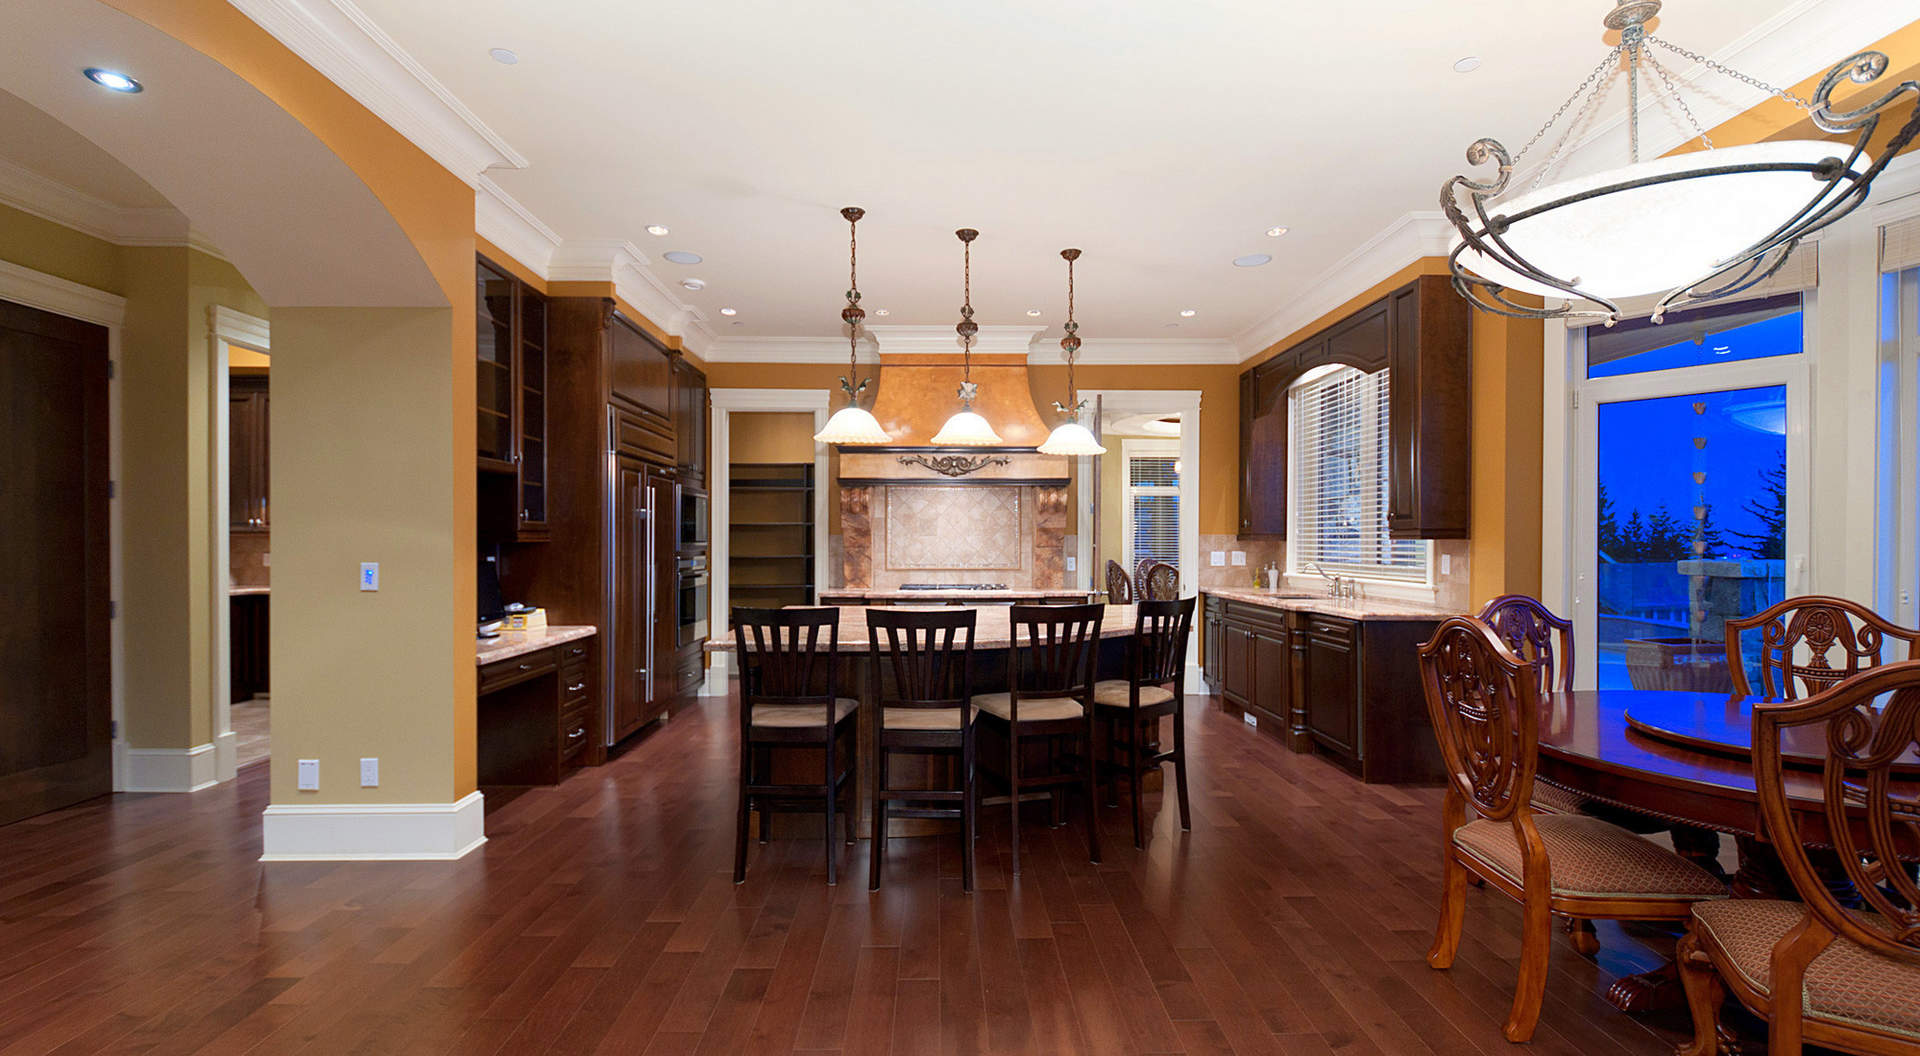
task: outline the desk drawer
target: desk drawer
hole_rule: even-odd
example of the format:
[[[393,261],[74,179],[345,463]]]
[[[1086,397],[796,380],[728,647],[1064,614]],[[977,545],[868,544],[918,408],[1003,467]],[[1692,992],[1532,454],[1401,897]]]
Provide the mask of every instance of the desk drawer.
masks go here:
[[[563,762],[572,761],[588,748],[593,739],[590,732],[590,709],[583,709],[576,712],[569,712],[560,732],[561,756]]]
[[[486,665],[480,668],[478,678],[478,692],[482,694],[554,671],[556,667],[556,650],[550,648]]]

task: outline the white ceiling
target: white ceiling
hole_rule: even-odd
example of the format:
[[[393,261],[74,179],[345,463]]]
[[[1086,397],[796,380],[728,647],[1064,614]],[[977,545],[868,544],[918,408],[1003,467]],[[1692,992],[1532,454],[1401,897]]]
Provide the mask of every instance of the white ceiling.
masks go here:
[[[0,90],[0,163],[10,162],[32,173],[118,209],[169,209],[170,203],[132,170],[80,134],[16,96]]]
[[[1314,288],[1335,264],[1410,212],[1436,210],[1438,189],[1476,136],[1493,135],[1518,148],[1603,56],[1605,0],[1547,4],[1526,0],[1363,0],[1313,5],[1250,0],[1118,5],[1080,0],[978,0],[968,3],[569,0],[561,4],[465,0],[456,19],[436,0],[358,0],[366,16],[530,164],[487,174],[564,240],[631,240],[676,297],[697,308],[719,338],[834,336],[846,274],[844,204],[861,205],[863,303],[899,324],[951,323],[960,305],[960,247],[952,230],[976,226],[973,299],[983,324],[1057,323],[1065,314],[1063,246],[1081,246],[1079,313],[1086,336],[1165,339],[1242,338]],[[1766,61],[1749,72],[1789,83],[1834,60],[1910,17],[1872,0],[1672,0],[1656,32],[1704,54]],[[1236,255],[1272,252],[1264,268],[1233,268]],[[663,260],[675,248],[706,257],[693,267]],[[1778,46],[1816,21],[1826,35]],[[517,66],[489,59],[495,46],[518,52]],[[1451,70],[1467,54],[1484,60],[1471,75]],[[677,286],[687,276],[706,280],[698,293]],[[667,224],[670,237],[647,236],[646,224]]]

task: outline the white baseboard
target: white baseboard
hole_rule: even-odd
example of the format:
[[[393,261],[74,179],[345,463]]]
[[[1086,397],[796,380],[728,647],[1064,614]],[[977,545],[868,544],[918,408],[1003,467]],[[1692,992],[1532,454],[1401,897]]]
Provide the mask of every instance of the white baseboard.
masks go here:
[[[216,780],[222,783],[233,780],[237,774],[237,733],[229,732],[217,735],[213,743],[215,750],[215,768]]]
[[[710,663],[704,680],[697,695],[704,697],[726,697],[729,691],[729,683],[732,673],[731,654],[724,652],[717,652],[710,655]]]
[[[218,784],[216,746],[210,742],[190,748],[124,748],[125,764],[121,792],[193,792]]]
[[[1184,692],[1188,694],[1204,695],[1208,692],[1204,680],[1201,665],[1190,662],[1186,668],[1184,680]]]
[[[310,861],[451,860],[460,858],[485,842],[483,796],[477,790],[453,803],[387,804],[272,804],[263,811],[263,861]]]

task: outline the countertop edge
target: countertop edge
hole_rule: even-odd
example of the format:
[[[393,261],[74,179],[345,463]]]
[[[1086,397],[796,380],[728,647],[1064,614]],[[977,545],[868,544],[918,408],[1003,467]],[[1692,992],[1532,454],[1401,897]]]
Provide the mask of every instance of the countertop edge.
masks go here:
[[[1440,620],[1452,615],[1461,614],[1460,610],[1420,602],[1395,599],[1340,599],[1317,597],[1301,597],[1287,592],[1269,593],[1265,591],[1229,588],[1201,588],[1201,594],[1282,611],[1300,611],[1365,621],[1401,621]]]
[[[504,660],[511,659],[571,641],[579,640],[597,635],[597,627],[592,625],[555,625],[540,631],[503,631],[499,638],[476,643],[476,667]]]

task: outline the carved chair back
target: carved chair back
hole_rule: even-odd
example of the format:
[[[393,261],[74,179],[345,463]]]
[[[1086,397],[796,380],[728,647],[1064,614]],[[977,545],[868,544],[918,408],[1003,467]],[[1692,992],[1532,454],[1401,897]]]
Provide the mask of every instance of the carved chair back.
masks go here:
[[[1804,700],[1754,704],[1752,736],[1754,769],[1762,816],[1775,849],[1816,927],[1798,929],[1775,951],[1774,964],[1787,952],[1787,966],[1803,969],[1836,934],[1885,956],[1920,966],[1920,888],[1908,863],[1920,852],[1920,784],[1892,773],[1894,764],[1920,745],[1920,662],[1907,661],[1872,668]],[[1847,907],[1813,863],[1788,800],[1782,742],[1788,731],[1810,727],[1816,737],[1799,739],[1804,752],[1812,739],[1824,749],[1820,808],[1837,857],[1864,909],[1880,917],[1876,922]]]
[[[955,608],[930,611],[877,608],[867,610],[873,683],[880,708],[960,709],[961,731],[969,728],[972,691],[972,668],[977,609]]]
[[[1574,674],[1575,659],[1572,621],[1555,615],[1538,600],[1527,595],[1511,594],[1493,598],[1481,610],[1478,618],[1490,626],[1502,642],[1516,655],[1537,665],[1540,671],[1542,692],[1571,691]]]
[[[1173,565],[1162,562],[1154,562],[1148,565],[1140,586],[1139,600],[1168,601],[1177,600],[1180,592],[1180,579],[1178,569]]]
[[[1105,579],[1108,604],[1132,604],[1135,600],[1133,582],[1119,563],[1110,559],[1105,563]]]
[[[1752,694],[1742,657],[1742,633],[1760,629],[1760,665],[1763,696],[1789,700],[1824,691],[1860,673],[1889,661],[1920,659],[1920,631],[1896,626],[1862,605],[1835,596],[1803,596],[1784,600],[1751,617],[1725,621],[1727,663],[1735,694]],[[1898,655],[1883,656],[1883,651],[1896,642],[1906,646]]]
[[[838,608],[785,608],[775,609],[735,607],[731,611],[735,631],[736,653],[741,664],[741,719],[743,734],[752,726],[752,710],[759,705],[820,705],[824,727],[831,731],[837,687],[837,654]],[[824,649],[820,647],[823,634],[826,640]]]
[[[1521,848],[1539,847],[1538,837],[1524,838],[1532,829],[1530,804],[1537,763],[1540,676],[1536,665],[1515,655],[1485,622],[1464,616],[1453,616],[1440,623],[1432,639],[1419,648],[1419,662],[1426,701],[1448,776],[1448,830],[1456,826],[1462,799],[1488,820],[1511,820],[1522,833]]]
[[[1129,645],[1129,678],[1136,686],[1178,684],[1184,676],[1187,649],[1197,598],[1176,600],[1142,600],[1136,604],[1136,621],[1134,633]]]
[[[1091,710],[1092,689],[1104,604],[1058,605],[1015,605],[1010,612],[1009,689],[1015,716],[1020,698],[1073,697]]]

